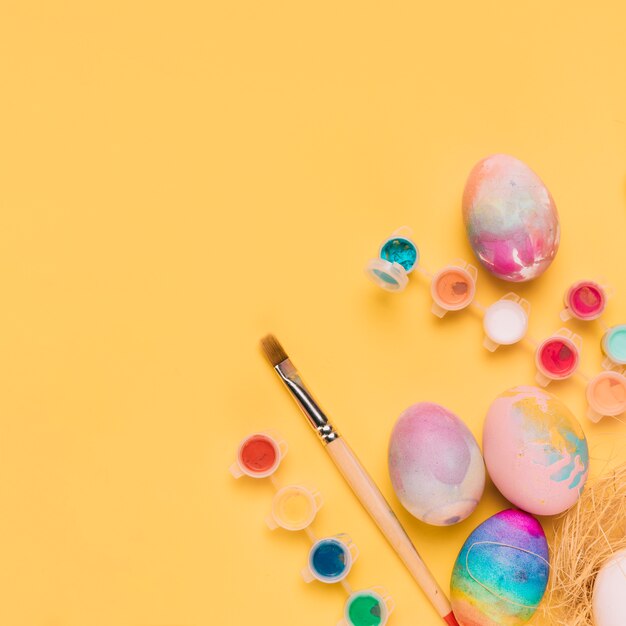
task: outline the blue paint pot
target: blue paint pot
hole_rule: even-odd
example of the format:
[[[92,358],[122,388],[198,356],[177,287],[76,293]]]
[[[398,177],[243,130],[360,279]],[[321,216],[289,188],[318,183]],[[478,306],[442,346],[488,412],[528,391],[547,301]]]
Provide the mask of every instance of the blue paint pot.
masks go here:
[[[366,273],[380,287],[388,291],[402,291],[408,283],[408,274],[415,268],[419,261],[419,251],[416,245],[409,237],[411,230],[403,226],[381,244],[379,252],[379,258],[371,260],[366,267]]]
[[[312,547],[309,554],[308,567],[309,580],[316,579],[325,583],[334,583],[343,580],[348,574],[358,554],[356,547],[346,535],[338,535],[319,540]],[[303,574],[307,580],[307,575]]]

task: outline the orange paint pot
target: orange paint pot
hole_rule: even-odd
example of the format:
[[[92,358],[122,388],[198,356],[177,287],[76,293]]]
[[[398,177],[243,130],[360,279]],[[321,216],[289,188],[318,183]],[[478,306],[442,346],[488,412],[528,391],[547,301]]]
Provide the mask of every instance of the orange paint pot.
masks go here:
[[[472,302],[475,295],[477,274],[477,268],[462,261],[443,267],[433,278],[431,285],[431,294],[433,301],[432,312],[439,317],[443,317],[449,311],[456,311],[466,308]]]
[[[600,373],[590,380],[587,386],[586,394],[589,405],[587,416],[592,422],[597,422],[604,416],[616,416],[626,412],[626,377],[620,372],[609,370]]]

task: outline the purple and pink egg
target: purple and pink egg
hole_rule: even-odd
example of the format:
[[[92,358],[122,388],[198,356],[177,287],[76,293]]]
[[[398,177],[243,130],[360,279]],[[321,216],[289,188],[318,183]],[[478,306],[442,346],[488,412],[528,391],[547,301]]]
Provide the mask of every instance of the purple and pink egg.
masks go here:
[[[420,520],[433,525],[451,525],[468,517],[475,509],[483,493],[485,478],[484,462],[477,442],[465,424],[449,410],[438,404],[423,402],[411,406],[402,413],[396,422],[390,438],[388,457],[389,472],[394,489],[400,501],[407,510]]]

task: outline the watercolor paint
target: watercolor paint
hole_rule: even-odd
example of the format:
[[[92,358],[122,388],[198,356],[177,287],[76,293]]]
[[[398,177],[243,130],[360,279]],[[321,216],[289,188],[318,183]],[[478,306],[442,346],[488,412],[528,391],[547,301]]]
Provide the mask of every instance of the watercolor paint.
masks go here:
[[[607,295],[605,290],[598,282],[584,280],[586,281],[580,281],[571,286],[566,293],[564,299],[566,308],[562,314],[562,318],[567,319],[570,317],[585,321],[597,319],[602,313],[606,307]]]
[[[308,567],[302,572],[304,579],[308,582],[314,579],[326,583],[335,583],[344,579],[348,574],[358,554],[356,547],[346,535],[338,535],[318,540],[312,547],[309,554]]]
[[[408,283],[408,275],[419,262],[419,251],[416,245],[409,237],[411,230],[406,227],[401,227],[380,245],[378,258],[370,260],[366,267],[366,273],[377,285],[388,291],[402,291]]]
[[[271,469],[276,463],[279,456],[279,451],[277,445],[268,437],[261,435],[256,435],[246,440],[240,450],[239,458],[242,464],[248,471],[255,474],[264,473]]]
[[[603,337],[601,346],[604,353],[613,363],[620,364],[626,364],[626,324],[614,326],[607,330]]]
[[[527,301],[521,300],[513,294],[508,295],[492,304],[485,312],[483,323],[486,338],[485,347],[493,351],[500,345],[510,345],[518,342],[525,336],[528,326],[528,319],[529,305]]]
[[[626,378],[622,373],[610,370],[602,372],[590,380],[587,386],[586,393],[589,409],[587,415],[591,421],[597,422],[604,416],[615,416],[620,415],[626,412]]]
[[[292,531],[304,530],[313,522],[318,511],[322,505],[322,500],[319,493],[301,485],[290,485],[280,489],[275,495],[272,502],[271,516],[267,521],[269,527],[273,529],[279,527]]]
[[[466,308],[472,301],[475,295],[477,271],[475,267],[467,264],[461,265],[452,265],[442,268],[433,278],[431,284],[431,296],[433,300],[433,313],[441,317],[447,312],[460,310]]]
[[[236,458],[236,463],[231,466],[230,471],[236,478],[245,475],[255,478],[263,478],[268,477],[276,471],[287,450],[287,444],[281,439],[266,432],[260,432],[249,435],[240,442]]]
[[[571,337],[556,334],[541,343],[536,352],[536,365],[539,373],[538,378],[538,382],[546,384],[546,380],[561,380],[570,377],[576,370],[579,364],[580,358],[579,347]],[[580,339],[576,334],[572,337]]]
[[[310,563],[314,572],[318,574],[321,578],[335,581],[341,579],[345,573],[349,563],[349,553],[346,546],[342,542],[331,539],[320,541],[311,553]]]
[[[417,263],[419,253],[415,244],[409,239],[402,237],[397,237],[386,240],[381,247],[379,255],[383,260],[401,265],[407,273],[411,272]]]
[[[350,626],[382,626],[387,623],[388,615],[388,610],[384,599],[376,592],[369,590],[364,590],[352,594],[349,598],[346,604],[345,615],[345,621]]]

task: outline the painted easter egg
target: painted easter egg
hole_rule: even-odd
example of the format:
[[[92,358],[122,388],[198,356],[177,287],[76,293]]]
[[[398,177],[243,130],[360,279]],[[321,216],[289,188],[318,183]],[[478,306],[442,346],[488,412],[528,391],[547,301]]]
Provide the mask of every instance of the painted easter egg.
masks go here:
[[[496,154],[479,161],[471,171],[464,190],[462,205],[464,222],[471,247],[486,269],[499,278],[514,282],[526,281],[537,277],[547,269],[557,252],[560,238],[560,229],[557,209],[550,193],[541,180],[525,163],[509,155]]]
[[[544,594],[549,577],[548,548],[546,538],[540,523],[532,516],[519,510],[507,509],[489,518],[473,531],[464,544],[455,562],[451,579],[451,602],[454,615],[461,626],[515,626],[527,622],[535,612]]]
[[[578,499],[588,476],[589,460],[587,441],[581,426],[567,407],[555,396],[535,386],[521,386],[509,390],[497,397],[488,410],[483,430],[483,447],[487,469],[495,485],[510,502],[524,510],[537,515],[551,515],[560,513],[571,507]]]
[[[624,626],[626,622],[626,548],[617,552],[603,565],[598,574],[594,586],[592,603],[594,622],[595,626]]]
[[[484,462],[477,442],[467,427],[456,415],[438,404],[422,402],[411,406],[400,415],[391,434],[388,455],[389,471],[394,490],[403,506],[417,518],[429,524],[441,526],[454,524],[468,517],[475,509],[483,493],[485,478]]]

